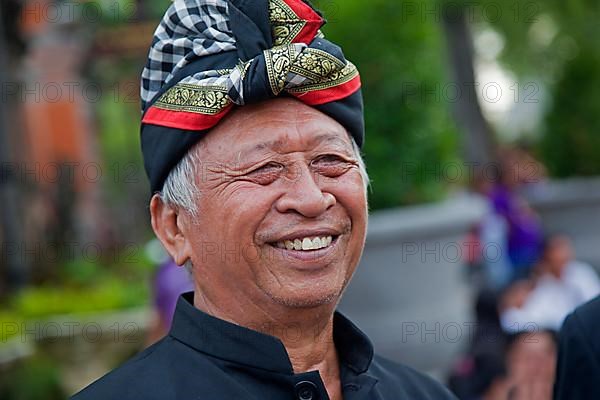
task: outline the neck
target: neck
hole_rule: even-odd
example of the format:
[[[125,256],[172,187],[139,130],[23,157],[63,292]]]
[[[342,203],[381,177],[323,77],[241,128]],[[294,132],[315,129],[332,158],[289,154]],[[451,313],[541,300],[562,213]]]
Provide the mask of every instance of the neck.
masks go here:
[[[308,308],[296,308],[275,304],[264,307],[247,303],[243,305],[229,302],[214,301],[203,295],[197,288],[195,292],[194,303],[195,307],[213,316],[278,338],[283,344],[289,356],[294,372],[299,373],[318,370],[323,380],[331,399],[341,398],[338,355],[333,340],[333,313],[335,309],[335,303]]]

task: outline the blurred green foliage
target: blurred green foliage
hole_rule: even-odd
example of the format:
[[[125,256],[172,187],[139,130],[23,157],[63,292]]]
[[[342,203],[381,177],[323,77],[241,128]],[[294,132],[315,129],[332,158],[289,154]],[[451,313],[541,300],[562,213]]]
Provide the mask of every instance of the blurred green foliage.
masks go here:
[[[407,18],[399,1],[375,0],[368,3],[358,0],[322,0],[314,2],[329,21],[323,30],[327,37],[342,46],[346,55],[360,69],[365,105],[366,137],[364,151],[372,186],[370,197],[370,209],[377,209],[440,199],[445,194],[447,182],[430,178],[436,174],[426,170],[457,160],[458,131],[450,114],[450,110],[444,102],[429,93],[438,92],[449,79],[442,26],[433,19]]]
[[[102,314],[148,306],[150,301],[150,280],[154,265],[143,255],[137,255],[129,263],[94,260],[76,259],[65,262],[60,271],[60,285],[52,284],[37,286],[30,286],[17,293],[0,307],[0,352],[4,347],[9,350],[24,344],[33,345],[35,349],[34,355],[8,364],[9,368],[6,373],[0,371],[0,399],[21,400],[50,400],[66,398],[60,368],[51,355],[45,355],[39,340],[43,337],[44,322],[53,322],[68,317],[70,321],[85,321]],[[27,343],[22,335],[31,335],[35,332],[36,342]],[[115,258],[122,261],[127,256],[119,255]]]
[[[0,398],[8,400],[61,400],[66,398],[67,394],[63,391],[61,381],[60,370],[56,368],[56,363],[50,359],[46,357],[38,355],[22,363],[11,369],[0,374]]]
[[[82,288],[58,287],[36,287],[23,290],[13,299],[11,310],[24,319],[33,320],[54,315],[71,314],[83,314],[95,312],[125,309],[148,304],[149,296],[149,286],[146,281],[134,282],[129,282],[121,278],[113,277],[104,279],[94,286]]]
[[[600,97],[597,90],[600,82],[600,38],[600,2],[585,0],[540,0],[500,2],[493,0],[460,0],[467,4],[477,4],[473,23],[488,25],[501,34],[505,41],[500,60],[505,67],[520,77],[541,82],[549,93],[549,103],[541,132],[535,147],[540,158],[547,166],[551,176],[562,177],[600,174],[600,159],[597,155],[600,151]]]
[[[51,282],[46,285],[28,286],[9,298],[4,304],[0,304],[0,323],[10,323],[12,328],[0,332],[0,345],[7,342],[11,337],[19,334],[12,327],[20,328],[23,323],[39,321],[59,315],[68,315],[75,317],[111,311],[147,306],[150,301],[150,280],[155,266],[145,255],[139,254],[129,262],[111,263],[105,260],[94,260],[76,259],[65,262],[61,267],[59,279],[60,285]],[[118,256],[117,259],[124,260],[126,256]]]
[[[16,312],[5,309],[5,310],[0,309],[0,325],[3,329],[0,329],[0,346],[5,343],[6,343],[12,338],[16,337],[19,333],[19,328],[23,322],[23,320]],[[9,323],[12,327],[7,327]]]
[[[172,0],[155,0],[151,1],[135,0],[78,0],[82,4],[81,11],[85,18],[90,19],[95,19],[98,15],[101,23],[107,26],[111,26],[118,25],[130,22],[140,18],[150,18],[157,19],[163,16],[164,11],[170,4]]]
[[[141,147],[139,137],[139,124],[140,114],[138,102],[133,103],[124,101],[124,96],[128,94],[121,93],[117,102],[109,96],[102,98],[97,107],[98,116],[101,122],[99,126],[100,130],[99,135],[102,156],[110,178],[105,181],[105,188],[111,195],[111,199],[122,200],[123,196],[131,195],[131,190],[123,191],[123,187],[131,188],[133,186],[142,191],[147,189],[142,167]],[[129,83],[110,83],[114,87],[125,88]]]
[[[107,172],[108,179],[104,180],[103,188],[111,194],[107,198],[111,200],[116,199],[119,204],[125,199],[132,196],[132,192],[142,192],[146,197],[148,186],[143,170],[141,148],[139,131],[141,114],[139,92],[139,84],[140,74],[145,61],[140,54],[134,55],[120,53],[118,56],[102,57],[94,61],[87,72],[88,79],[100,85],[103,95],[95,105],[94,111],[98,120],[98,136],[100,154]],[[110,31],[110,27],[105,29]]]
[[[330,21],[324,29],[327,36],[341,45],[348,56],[360,68],[363,85],[367,131],[365,153],[373,186],[370,198],[371,208],[376,209],[439,199],[448,191],[448,183],[438,179],[435,170],[446,163],[459,161],[458,143],[460,133],[450,115],[450,104],[429,94],[438,91],[448,81],[450,74],[441,18],[444,12],[441,7],[448,2],[453,8],[462,3],[467,10],[467,19],[472,31],[490,27],[502,36],[504,44],[499,61],[520,80],[540,82],[548,92],[549,102],[534,148],[553,176],[600,175],[600,99],[596,89],[600,80],[600,27],[597,22],[600,18],[600,3],[586,0],[563,1],[559,0],[508,1],[482,0],[446,0],[398,1],[376,0],[368,4],[355,0],[321,0],[314,2]]]
[[[553,103],[547,116],[547,130],[540,144],[540,152],[544,159],[551,174],[558,177],[594,175],[600,174],[600,111],[600,101],[597,89],[600,85],[600,54],[588,50],[580,53],[577,57],[567,64],[564,74],[555,87]]]
[[[98,148],[105,179],[101,180],[103,201],[111,218],[110,227],[114,240],[118,243],[143,243],[151,238],[150,222],[147,204],[149,200],[149,184],[144,170],[140,142],[140,119],[141,115],[139,93],[139,76],[143,66],[143,58],[126,55],[98,59],[89,70],[89,79],[100,84],[105,95],[96,103],[95,112],[98,119],[97,130]]]

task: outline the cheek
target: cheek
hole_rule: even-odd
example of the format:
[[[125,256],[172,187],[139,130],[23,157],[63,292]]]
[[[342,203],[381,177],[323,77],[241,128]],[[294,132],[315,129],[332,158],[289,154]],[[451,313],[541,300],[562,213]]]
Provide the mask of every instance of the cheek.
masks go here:
[[[351,220],[352,232],[349,238],[347,255],[353,264],[361,256],[365,242],[368,217],[368,211],[366,194],[360,173],[357,170],[356,173],[348,174],[344,175],[344,179],[340,179],[332,185],[323,189],[328,191],[335,196],[338,205],[343,213],[343,217]]]
[[[254,185],[246,185],[242,184],[230,187],[228,190],[206,200],[207,209],[206,213],[212,217],[206,222],[215,228],[213,230],[220,231],[223,240],[247,240],[252,238],[244,238],[248,233],[253,234],[256,229],[264,217],[272,207],[276,197],[273,192],[267,188]]]
[[[337,201],[346,211],[348,215],[352,220],[355,225],[366,224],[367,212],[367,199],[361,175],[358,171],[352,171],[335,182],[333,182],[323,189],[334,195]]]

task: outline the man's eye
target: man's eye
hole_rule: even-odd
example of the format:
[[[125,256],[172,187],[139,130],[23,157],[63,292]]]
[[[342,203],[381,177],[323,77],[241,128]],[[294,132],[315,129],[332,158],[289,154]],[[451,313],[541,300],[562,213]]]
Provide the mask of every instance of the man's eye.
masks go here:
[[[314,163],[324,163],[339,162],[344,161],[341,157],[336,155],[330,154],[326,155],[324,155],[319,157],[314,160]]]
[[[260,184],[263,185],[269,184],[277,179],[283,169],[282,165],[274,162],[270,162],[250,172],[248,175],[251,179]]]
[[[351,161],[347,160],[337,155],[330,154],[321,156],[315,159],[311,163],[312,167],[319,173],[331,177],[335,177],[343,174],[355,164]]]

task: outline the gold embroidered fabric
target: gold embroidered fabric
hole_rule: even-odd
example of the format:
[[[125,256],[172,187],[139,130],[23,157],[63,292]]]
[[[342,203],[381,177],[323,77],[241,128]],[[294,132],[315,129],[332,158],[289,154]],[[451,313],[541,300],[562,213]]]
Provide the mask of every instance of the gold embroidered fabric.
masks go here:
[[[276,46],[291,44],[294,39],[302,30],[306,24],[306,21],[300,19],[291,8],[282,0],[269,0],[269,17],[271,22],[274,44]]]
[[[348,61],[347,64],[342,70],[335,72],[319,81],[313,83],[286,89],[290,93],[298,94],[318,90],[323,90],[338,86],[351,80],[355,77],[359,75],[359,73],[355,65]]]
[[[176,85],[167,91],[156,101],[155,105],[160,108],[170,110],[193,112],[211,115],[217,114],[232,102],[227,95],[227,87],[221,86],[201,86],[181,83]]]
[[[334,56],[322,50],[309,47],[299,52],[293,44],[284,46],[277,46],[264,52],[267,72],[271,89],[274,95],[278,95],[285,89],[290,93],[298,94],[316,90],[321,90],[330,88],[348,82],[359,74],[355,65],[348,61],[344,63]],[[294,81],[303,83],[291,85]]]
[[[272,92],[276,95],[282,92],[285,87],[288,73],[292,64],[298,56],[298,53],[293,45],[275,46],[271,49],[264,51],[265,62],[268,78]]]

